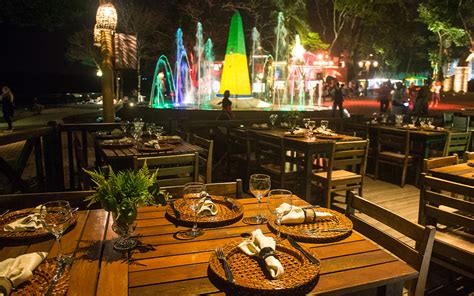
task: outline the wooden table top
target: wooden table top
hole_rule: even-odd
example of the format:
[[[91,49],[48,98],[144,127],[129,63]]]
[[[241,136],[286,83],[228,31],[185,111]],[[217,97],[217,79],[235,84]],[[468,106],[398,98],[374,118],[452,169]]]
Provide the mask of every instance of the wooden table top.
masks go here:
[[[308,139],[303,136],[301,137],[295,137],[284,135],[290,130],[286,129],[255,129],[249,128],[248,130],[254,133],[275,136],[280,137],[290,141],[295,141],[312,145],[323,144],[334,141],[354,141],[361,140],[361,138],[342,134],[337,135],[342,137],[335,139],[319,138],[317,137],[317,133],[313,139]]]
[[[98,140],[98,146],[102,155],[107,159],[120,158],[132,158],[135,156],[144,157],[148,156],[161,155],[169,155],[184,154],[197,152],[204,151],[201,147],[182,141],[176,144],[172,144],[174,147],[174,149],[165,151],[149,152],[145,152],[137,150],[136,146],[128,147],[118,147],[110,148],[100,145],[100,140]]]
[[[436,177],[456,182],[474,186],[474,168],[466,163],[459,164],[441,167],[439,168],[431,169],[430,172],[434,177]]]
[[[439,136],[444,135],[452,131],[449,129],[444,128],[443,130],[423,129],[420,127],[412,128],[410,129],[406,127],[402,127],[388,124],[387,125],[379,124],[364,123],[360,123],[361,126],[366,126],[370,128],[376,128],[376,129],[380,128],[387,129],[404,130],[408,130],[410,134],[415,134],[427,136]]]
[[[232,225],[218,228],[206,229],[204,235],[192,240],[178,240],[173,236],[177,231],[187,229],[183,227],[176,227],[166,219],[164,207],[146,207],[140,209],[135,234],[139,235],[140,247],[130,253],[128,263],[124,255],[114,250],[111,241],[117,235],[111,230],[112,222],[111,215],[102,210],[80,211],[76,226],[69,232],[64,235],[62,242],[65,253],[74,253],[75,259],[69,272],[70,277],[68,295],[156,295],[178,295],[187,294],[222,293],[209,281],[207,272],[210,253],[217,247],[234,240],[241,240],[240,234],[260,228],[267,235],[272,235],[266,225],[247,225],[240,221]],[[306,248],[311,248],[321,261],[320,279],[312,292],[319,294],[351,292],[400,283],[417,277],[417,271],[388,253],[355,231],[350,236],[338,242],[314,244],[302,243]],[[0,260],[35,251],[49,251],[49,259],[57,255],[57,244],[51,239],[42,242],[12,246],[1,245],[0,250]],[[246,216],[255,215],[257,206],[256,199],[239,199],[244,206]],[[295,205],[306,205],[306,201],[296,198]]]

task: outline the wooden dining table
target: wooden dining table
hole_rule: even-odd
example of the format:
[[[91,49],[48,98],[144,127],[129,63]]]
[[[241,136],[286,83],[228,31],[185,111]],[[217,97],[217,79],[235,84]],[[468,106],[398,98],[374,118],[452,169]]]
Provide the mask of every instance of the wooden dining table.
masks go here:
[[[474,186],[474,166],[473,168],[474,163],[460,163],[462,164],[451,165],[438,168],[431,169],[429,172],[432,176],[468,185]]]
[[[302,179],[304,183],[302,193],[302,197],[309,202],[311,199],[311,183],[313,171],[313,155],[319,154],[330,153],[332,147],[332,143],[340,141],[351,141],[362,140],[360,137],[338,134],[339,138],[335,139],[319,138],[317,134],[312,139],[305,138],[304,135],[300,137],[288,136],[289,129],[255,129],[249,128],[248,131],[257,135],[262,134],[285,138],[285,147],[302,153],[304,154],[304,174]]]
[[[96,139],[95,143],[96,155],[97,159],[111,165],[114,170],[124,170],[133,168],[133,157],[144,157],[168,155],[191,154],[197,152],[203,152],[203,148],[200,147],[187,142],[183,140],[177,143],[170,144],[174,146],[172,150],[158,151],[141,151],[135,146],[114,146],[113,148],[102,145],[103,139]]]
[[[205,229],[203,235],[191,240],[180,240],[174,236],[179,231],[187,229],[181,226],[175,227],[165,216],[165,207],[150,206],[139,209],[135,234],[139,241],[139,246],[128,254],[113,250],[113,239],[117,236],[112,230],[113,219],[110,214],[101,209],[80,211],[74,228],[65,234],[62,240],[63,251],[74,256],[75,260],[63,276],[66,283],[68,295],[175,295],[198,294],[225,294],[210,281],[208,275],[209,258],[215,248],[230,242],[237,242],[244,239],[240,235],[260,228],[264,234],[273,236],[266,224],[258,225],[247,225],[240,221],[228,226]],[[374,290],[381,295],[401,295],[404,281],[415,279],[418,275],[417,271],[392,255],[356,231],[352,231],[349,236],[341,240],[328,243],[299,243],[304,247],[310,249],[321,262],[320,275],[311,293],[329,295]],[[0,261],[30,252],[41,251],[49,252],[48,258],[54,258],[58,252],[57,242],[50,238],[43,241],[0,245]],[[257,208],[256,198],[239,199],[244,207],[244,217],[255,215]],[[303,206],[308,204],[298,197],[294,197],[294,204]]]

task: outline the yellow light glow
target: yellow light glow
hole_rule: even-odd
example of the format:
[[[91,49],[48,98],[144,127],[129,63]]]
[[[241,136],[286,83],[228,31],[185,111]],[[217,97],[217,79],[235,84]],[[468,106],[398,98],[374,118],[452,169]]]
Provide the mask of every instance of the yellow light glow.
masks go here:
[[[362,61],[361,60],[358,64],[361,69],[364,65],[364,62]]]
[[[378,67],[378,61],[373,61],[372,65],[373,63],[373,67]]]
[[[96,73],[96,74],[98,77],[102,77],[103,74],[101,70],[99,68]]]
[[[101,30],[108,30],[115,31],[117,24],[117,13],[115,8],[112,3],[106,3],[100,5],[97,11],[96,18],[96,20],[97,28]]]

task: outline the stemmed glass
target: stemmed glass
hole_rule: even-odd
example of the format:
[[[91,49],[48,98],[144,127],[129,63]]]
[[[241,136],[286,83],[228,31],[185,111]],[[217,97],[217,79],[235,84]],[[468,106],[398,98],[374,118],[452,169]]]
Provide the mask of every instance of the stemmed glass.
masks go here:
[[[129,125],[129,121],[121,121],[121,130],[122,130],[124,135],[128,134],[127,133],[127,132]]]
[[[143,132],[141,127],[134,127],[133,132],[133,137],[135,141],[135,143],[138,149],[139,138],[140,139],[141,137]]]
[[[69,264],[72,258],[64,255],[61,244],[61,239],[63,235],[68,228],[73,222],[73,217],[71,208],[69,202],[64,200],[60,200],[56,201],[51,201],[46,203],[41,206],[40,213],[41,220],[44,226],[50,233],[54,235],[58,245],[58,251],[57,260],[60,265],[65,264]]]
[[[305,127],[306,129],[310,128],[308,126],[308,123],[312,120],[309,118],[303,118],[303,120],[302,120]]]
[[[321,125],[321,129],[324,131],[326,131],[326,128],[327,130],[329,124],[328,120],[321,120],[320,125]]]
[[[151,140],[151,138],[155,128],[155,123],[147,123],[146,126],[146,130],[150,137]]]
[[[411,119],[413,126],[416,126],[416,123],[418,119],[417,116],[411,116]]]
[[[163,126],[155,126],[155,129],[154,130],[157,141],[159,141],[164,130]]]
[[[434,120],[435,119],[431,117],[427,117],[426,119],[428,127],[432,127],[432,125]]]
[[[292,192],[288,190],[282,189],[274,189],[269,192],[267,202],[268,200],[268,208],[271,213],[276,216],[276,221],[278,226],[280,226],[282,219],[285,215],[289,214],[292,208]],[[280,239],[280,228],[277,228],[277,235]],[[281,207],[282,204],[288,204],[284,207]]]
[[[258,202],[257,215],[251,218],[252,222],[256,224],[262,224],[266,222],[265,217],[261,215],[261,201],[263,197],[267,195],[270,190],[271,186],[271,181],[270,176],[263,174],[254,174],[250,176],[249,188],[250,186],[250,192],[256,197]]]
[[[192,229],[186,231],[185,235],[189,237],[194,238],[203,234],[203,230],[197,227],[197,219],[198,213],[202,205],[201,199],[206,196],[205,184],[198,182],[191,182],[184,185],[183,194],[183,198],[185,199],[186,203],[191,209],[193,213],[194,217],[194,223]]]
[[[426,123],[426,118],[422,117],[420,117],[419,120],[420,125],[422,128],[425,127]]]
[[[372,118],[372,123],[375,124],[377,123],[378,114],[379,113],[375,112],[372,114],[373,120]]]
[[[278,117],[278,114],[271,114],[269,117],[270,122],[272,126],[273,129],[274,127]]]
[[[308,124],[308,128],[312,133],[313,131],[316,127],[316,122],[314,121],[309,121]]]

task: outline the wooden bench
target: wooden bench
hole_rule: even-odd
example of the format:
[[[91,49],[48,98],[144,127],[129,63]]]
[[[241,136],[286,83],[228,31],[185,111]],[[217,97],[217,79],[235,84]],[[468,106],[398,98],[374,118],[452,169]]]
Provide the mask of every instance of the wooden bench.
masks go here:
[[[422,187],[420,194],[419,223],[425,225],[431,225],[438,226],[433,252],[433,261],[470,278],[474,280],[474,202],[467,199],[474,197],[474,186],[466,185],[422,174]]]

